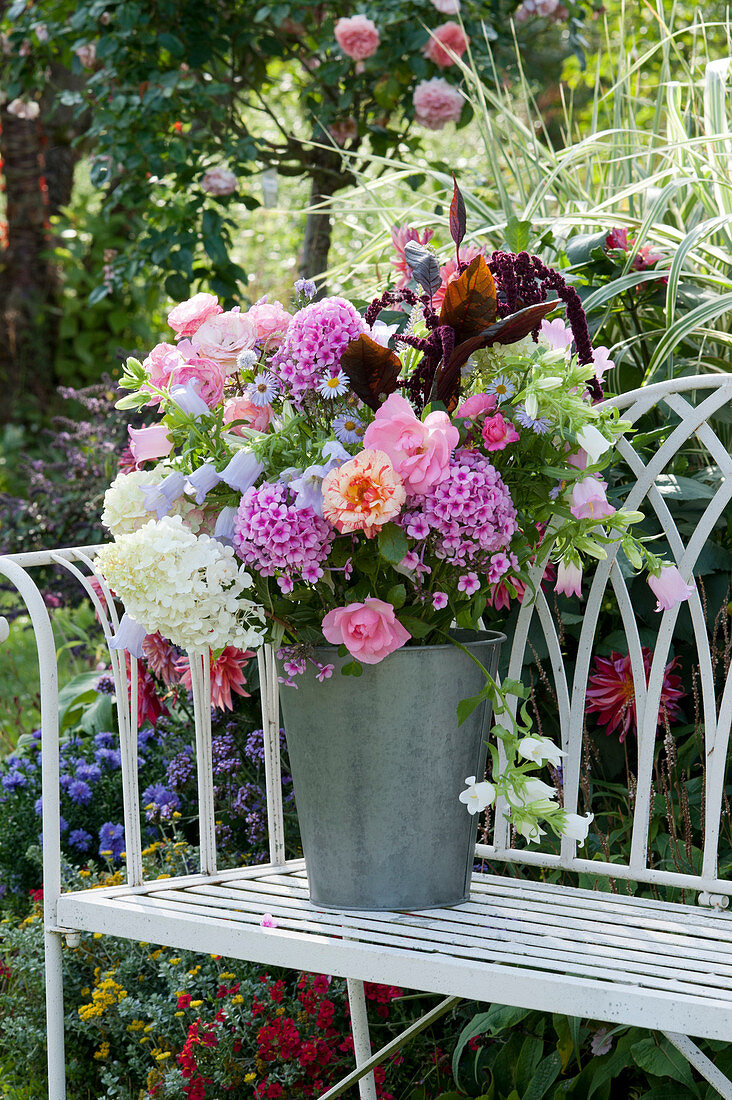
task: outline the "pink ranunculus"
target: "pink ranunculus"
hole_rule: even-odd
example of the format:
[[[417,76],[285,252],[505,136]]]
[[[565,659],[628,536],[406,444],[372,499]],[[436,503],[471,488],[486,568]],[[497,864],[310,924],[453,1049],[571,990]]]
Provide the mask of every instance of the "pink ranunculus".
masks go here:
[[[202,356],[190,359],[174,369],[169,378],[169,386],[184,385],[191,381],[195,381],[199,383],[196,391],[210,409],[222,402],[225,380],[224,372],[219,363],[214,360]]]
[[[230,195],[236,190],[237,184],[237,176],[231,171],[223,167],[219,166],[210,169],[205,172],[201,180],[201,187],[203,191],[214,196],[220,197]]]
[[[431,130],[441,130],[449,122],[459,120],[465,100],[460,91],[443,78],[437,77],[430,80],[420,81],[413,94],[413,103],[416,121]]]
[[[392,604],[369,596],[363,603],[356,602],[333,610],[327,613],[322,622],[322,631],[327,641],[335,645],[344,644],[351,655],[361,663],[376,664],[407,642],[412,637],[397,619]]]
[[[348,118],[334,121],[328,128],[329,133],[337,145],[343,147],[347,142],[356,138],[358,134],[358,125],[355,118],[350,117]]]
[[[173,441],[168,435],[166,425],[159,424],[138,429],[128,426],[128,432],[130,439],[130,450],[137,464],[149,460],[165,457],[170,453],[173,447]]]
[[[253,347],[257,339],[257,333],[254,323],[248,318],[248,314],[232,310],[228,312],[221,312],[208,318],[196,332],[191,342],[197,355],[214,360],[221,365],[227,375],[236,372],[238,355],[243,351]]]
[[[402,479],[394,469],[387,454],[380,450],[365,449],[348,461],[328,472],[322,481],[323,515],[340,533],[347,533],[363,530],[367,538],[372,538],[388,522],[398,515],[406,498],[405,488]]]
[[[173,308],[168,315],[168,323],[176,333],[176,339],[192,337],[206,320],[215,315],[223,312],[215,295],[209,293],[201,292]]]
[[[461,0],[432,0],[432,3],[436,10],[442,14],[452,15],[453,14],[458,14],[461,8]]]
[[[467,48],[470,40],[458,22],[448,21],[430,32],[430,38],[424,50],[425,57],[441,68],[451,67],[455,62],[455,55],[460,58]]]
[[[269,351],[280,347],[283,341],[292,318],[291,314],[287,312],[279,301],[271,302],[261,301],[254,304],[243,316],[254,326],[257,340]]]
[[[168,385],[170,375],[175,368],[181,366],[185,361],[183,356],[177,346],[166,342],[162,342],[154,347],[144,361],[142,365],[148,376],[151,384],[161,389]],[[154,404],[160,401],[156,395],[149,403]]]
[[[236,420],[246,421],[246,425],[258,431],[267,432],[272,416],[272,409],[270,405],[258,406],[244,396],[230,398],[224,405],[223,418],[224,423],[230,423]],[[240,425],[231,429],[235,434],[243,435],[242,426]]]
[[[656,612],[668,610],[685,601],[694,593],[695,588],[684,581],[677,567],[673,565],[662,567],[660,575],[651,575],[648,579],[649,586],[657,598]]]
[[[486,419],[483,424],[482,437],[487,451],[503,450],[510,443],[517,442],[521,438],[511,422],[504,419],[501,413],[496,413],[493,417]]]
[[[335,25],[335,38],[340,48],[347,56],[356,61],[362,61],[371,56],[377,51],[380,43],[380,37],[378,29],[372,20],[363,15],[356,15],[350,18],[340,18]]]
[[[555,592],[569,596],[581,596],[581,587],[583,571],[580,565],[574,562],[561,560],[557,570],[557,575],[555,587]]]
[[[459,430],[451,423],[448,414],[441,411],[430,413],[423,423],[415,414],[409,402],[394,392],[381,406],[364,434],[364,445],[386,452],[403,482],[407,493],[424,495],[431,487],[444,479],[448,470],[452,451],[459,441]]]
[[[575,483],[572,490],[572,502],[570,508],[571,513],[578,519],[592,519],[596,521],[613,514],[616,510],[607,500],[606,493],[607,483],[594,477],[587,477],[580,481]]]
[[[474,420],[485,413],[494,411],[497,404],[497,398],[495,394],[479,393],[468,398],[461,403],[454,415],[456,419],[465,419]]]

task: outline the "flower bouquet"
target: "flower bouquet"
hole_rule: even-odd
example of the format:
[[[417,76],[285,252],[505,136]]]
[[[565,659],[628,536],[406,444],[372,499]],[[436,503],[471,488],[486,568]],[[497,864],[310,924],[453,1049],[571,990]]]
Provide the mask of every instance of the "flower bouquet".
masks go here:
[[[182,647],[274,646],[281,664],[283,689],[348,677],[353,700],[362,674],[414,648],[465,647],[463,631],[480,631],[487,604],[499,608],[524,595],[536,556],[549,554],[559,592],[580,594],[584,560],[605,558],[607,544],[620,542],[632,566],[647,569],[664,606],[689,594],[676,569],[654,557],[630,529],[641,516],[609,504],[602,474],[626,425],[613,409],[598,408],[608,349],[593,349],[579,297],[570,285],[536,256],[462,248],[466,210],[456,183],[449,222],[456,257],[443,265],[414,231],[399,232],[401,283],[379,295],[363,313],[342,296],[314,299],[313,283],[298,281],[292,311],[264,298],[249,308],[224,311],[214,295],[200,292],[168,314],[175,341],[159,343],[143,361],[127,360],[120,408],[148,407],[159,415],[156,424],[131,432],[126,464],[106,494],[103,521],[116,540],[99,555],[99,567],[128,610],[119,641],[133,651],[147,632],[157,631]],[[491,744],[492,778],[484,781],[481,762],[459,796],[472,816],[503,795],[512,824],[528,841],[540,837],[545,821],[557,833],[585,839],[589,820],[563,811],[556,788],[535,776],[544,764],[560,765],[561,751],[547,739],[531,735],[525,706],[514,720],[506,696],[525,694],[519,683],[497,683],[483,668],[479,688],[459,704],[461,722],[488,699],[497,717],[492,736],[503,741],[505,767]]]

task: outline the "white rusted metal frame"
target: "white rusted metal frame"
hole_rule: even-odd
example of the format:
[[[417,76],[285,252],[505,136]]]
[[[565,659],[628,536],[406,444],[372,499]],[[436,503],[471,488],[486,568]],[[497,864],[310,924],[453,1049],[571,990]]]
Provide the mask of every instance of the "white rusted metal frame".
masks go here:
[[[196,725],[201,826],[201,875],[179,878],[154,890],[142,880],[137,764],[136,661],[131,661],[129,694],[124,654],[111,650],[120,717],[128,875],[128,886],[60,897],[57,683],[53,637],[43,599],[23,567],[58,564],[76,576],[93,602],[108,641],[118,625],[114,603],[103,583],[104,605],[75,561],[93,570],[94,547],[17,555],[0,560],[0,571],[14,583],[28,606],[38,641],[42,692],[45,910],[50,1100],[65,1100],[60,936],[71,927],[142,938],[142,928],[156,928],[157,941],[204,950],[209,942],[222,955],[235,943],[237,957],[329,970],[349,978],[357,1069],[325,1095],[336,1097],[358,1080],[361,1100],[374,1098],[372,1068],[454,1002],[450,998],[378,1053],[371,1056],[362,980],[391,981],[395,973],[403,985],[482,999],[499,987],[506,1002],[560,1011],[568,994],[576,1012],[592,1016],[601,986],[590,978],[613,979],[615,993],[625,990],[626,1003],[604,1008],[605,1018],[646,1026],[654,1022],[723,1096],[732,1096],[732,1086],[680,1028],[692,1029],[694,1009],[706,1019],[704,1034],[728,1038],[730,1029],[716,1021],[727,1005],[721,980],[719,1006],[674,991],[673,960],[656,955],[623,987],[622,968],[612,957],[617,945],[587,953],[601,925],[581,938],[582,919],[608,921],[609,897],[558,887],[560,919],[552,924],[554,898],[543,884],[533,884],[517,906],[527,919],[504,915],[517,936],[491,942],[492,957],[514,963],[508,972],[481,948],[472,919],[453,909],[435,932],[427,932],[428,915],[391,915],[396,929],[379,931],[378,923],[343,913],[322,945],[315,933],[325,922],[293,916],[302,887],[269,896],[258,880],[280,871],[297,876],[297,865],[285,859],[280,773],[276,663],[269,647],[259,652],[271,865],[215,875],[215,834],[210,753],[209,663],[207,652],[190,653]],[[699,650],[706,732],[706,825],[702,875],[658,871],[647,866],[647,827],[639,818],[644,804],[648,818],[656,713],[676,613],[664,613],[647,690],[638,633],[626,585],[612,554],[598,569],[588,597],[575,677],[570,690],[549,608],[539,586],[550,544],[535,569],[536,599],[521,608],[508,674],[519,677],[534,606],[546,635],[558,695],[563,747],[570,754],[564,774],[566,807],[576,810],[585,690],[594,626],[606,585],[613,585],[626,629],[638,703],[639,789],[632,852],[627,864],[578,859],[574,842],[564,841],[560,855],[510,849],[508,830],[498,813],[493,845],[478,845],[478,856],[533,866],[560,866],[597,875],[700,890],[701,904],[720,905],[732,889],[717,873],[717,849],[726,752],[732,711],[732,682],[727,682],[717,715],[711,685],[711,663],[698,593],[689,602]],[[662,497],[651,484],[677,449],[693,432],[729,477],[732,461],[706,419],[732,396],[732,378],[708,376],[661,383],[610,401],[634,421],[661,400],[682,419],[645,469],[628,442],[621,448],[639,480],[626,501],[632,508],[646,497],[657,513],[683,575],[688,576],[710,530],[729,500],[729,487],[719,491],[707,507],[694,537],[685,549]],[[702,974],[714,971],[704,964],[705,915],[687,909],[678,927],[692,928],[682,947]],[[583,914],[568,947],[548,951],[545,939],[532,951],[531,937],[542,920],[550,928],[572,923],[578,904]],[[268,934],[252,921],[262,903],[274,910],[283,903],[282,928]],[[477,892],[508,891],[505,879],[476,878]],[[243,895],[220,896],[226,882],[239,891],[249,883],[248,910],[240,910]],[[616,898],[622,905],[614,921],[624,923],[622,903],[632,902],[633,921],[644,914],[643,901]],[[683,391],[712,392],[695,410],[681,395]],[[721,951],[732,926],[723,925],[713,952]],[[633,988],[638,982],[660,983],[660,990]],[[439,943],[456,951],[440,956]],[[664,915],[680,908],[660,904]],[[56,923],[59,905],[67,924]]]

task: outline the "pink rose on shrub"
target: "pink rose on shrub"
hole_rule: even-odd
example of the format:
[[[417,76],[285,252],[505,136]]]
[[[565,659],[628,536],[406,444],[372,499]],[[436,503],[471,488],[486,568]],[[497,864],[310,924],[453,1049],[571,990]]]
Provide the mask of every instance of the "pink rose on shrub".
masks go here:
[[[209,293],[201,292],[172,309],[168,315],[168,324],[177,333],[176,339],[192,337],[204,322],[212,316],[223,312],[215,295]]]
[[[257,340],[264,345],[266,349],[280,348],[293,316],[285,310],[279,301],[269,303],[263,300],[254,304],[244,316],[254,327]]]
[[[455,414],[455,418],[461,418],[474,420],[484,413],[494,411],[497,403],[497,398],[495,394],[480,393],[467,398],[458,408]]]
[[[191,359],[174,369],[169,378],[169,385],[185,385],[191,381],[198,381],[197,392],[210,409],[222,401],[225,379],[224,372],[219,364],[214,360],[200,357]]]
[[[224,405],[223,419],[226,425],[236,420],[245,421],[248,426],[258,431],[264,432],[268,429],[272,415],[272,410],[270,405],[259,406],[250,401],[246,396],[230,398]],[[243,435],[242,424],[231,429],[235,434]]]
[[[213,359],[222,366],[227,374],[233,373],[237,367],[237,358],[242,351],[253,347],[257,339],[256,328],[246,314],[233,310],[228,312],[219,312],[216,316],[211,316],[196,330],[192,343],[196,353],[204,358]]]
[[[470,40],[460,25],[452,20],[443,24],[431,32],[430,38],[424,49],[425,56],[440,68],[451,67],[455,62],[454,54],[460,58],[467,48]]]
[[[461,0],[432,0],[432,3],[436,10],[442,14],[456,14],[460,11],[461,5]]]
[[[203,191],[214,196],[224,196],[232,194],[236,190],[237,182],[237,176],[231,171],[222,167],[216,167],[206,171],[201,180],[201,187]]]
[[[176,368],[184,364],[185,360],[177,346],[169,343],[164,342],[155,346],[144,360],[142,365],[148,376],[151,385],[161,389],[167,387],[171,373]],[[160,397],[153,394],[148,404],[152,405],[159,404]]]
[[[438,77],[420,82],[413,94],[413,102],[417,122],[432,130],[440,130],[450,121],[457,122],[460,118],[464,102],[464,98],[460,91],[443,78]]]
[[[347,56],[356,61],[361,61],[373,55],[378,49],[380,42],[380,37],[378,29],[372,20],[363,15],[356,15],[350,18],[340,18],[335,25],[335,38],[340,48]]]
[[[483,441],[487,451],[503,450],[510,443],[518,441],[520,437],[511,422],[504,419],[501,413],[496,413],[494,416],[484,421],[482,432]]]
[[[78,47],[74,51],[83,68],[92,68],[96,59],[96,48],[95,43],[91,42]]]
[[[452,450],[459,443],[459,431],[451,423],[447,413],[438,411],[429,414],[423,422],[417,417],[408,401],[394,392],[380,407],[364,435],[365,446],[382,450],[388,455],[395,469],[403,480],[407,493],[423,495],[434,485],[443,480],[448,470]]]
[[[397,619],[392,604],[369,596],[363,603],[356,602],[333,610],[327,613],[322,622],[322,631],[327,641],[335,645],[344,644],[351,655],[363,664],[375,664],[402,646],[412,637]]]

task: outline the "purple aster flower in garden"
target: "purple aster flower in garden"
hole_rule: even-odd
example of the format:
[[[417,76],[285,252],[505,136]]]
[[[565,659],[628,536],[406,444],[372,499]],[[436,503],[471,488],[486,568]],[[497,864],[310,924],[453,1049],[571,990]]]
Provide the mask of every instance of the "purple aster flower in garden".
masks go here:
[[[172,787],[178,790],[182,789],[193,777],[195,772],[195,765],[192,748],[186,748],[180,752],[172,759],[168,765],[166,774],[168,782]]]
[[[0,782],[5,790],[10,792],[14,792],[22,788],[27,787],[28,783],[27,777],[21,772],[17,770],[12,770],[2,777]]]
[[[330,297],[309,304],[295,314],[288,328],[284,342],[271,361],[272,371],[285,382],[294,402],[298,405],[306,393],[316,389],[325,374],[339,371],[341,355],[351,341],[368,330],[364,320],[352,304],[340,297]]]
[[[94,735],[93,741],[96,746],[101,747],[105,747],[107,748],[112,746],[115,740],[115,736],[112,732],[106,731],[100,731]]]
[[[212,738],[212,750],[213,774],[217,778],[232,774],[240,769],[242,765],[242,761],[236,746],[233,734],[228,730]]]
[[[98,693],[111,695],[115,694],[115,687],[114,680],[111,674],[107,674],[105,673],[100,676],[95,685],[95,689]]]
[[[334,418],[332,426],[337,439],[343,444],[356,444],[361,443],[365,429],[360,418],[351,413],[343,413]]]
[[[260,371],[254,378],[252,383],[247,387],[246,394],[247,398],[256,406],[262,408],[270,405],[272,401],[279,393],[279,386],[278,381],[270,371]]]
[[[94,754],[95,759],[98,765],[103,768],[107,768],[110,770],[116,770],[121,767],[121,754],[120,750],[102,747],[96,750]]]
[[[99,853],[100,857],[104,858],[105,854],[110,855],[115,862],[119,860],[125,849],[124,828],[122,824],[114,824],[108,821],[99,829]]]
[[[95,783],[99,781],[102,775],[100,767],[95,763],[87,763],[85,762],[78,765],[76,769],[76,777],[88,783]]]
[[[137,739],[138,741],[138,747],[143,748],[147,747],[150,741],[156,740],[156,730],[149,726],[145,726],[138,731]]]
[[[68,841],[70,845],[78,851],[84,853],[88,851],[93,841],[92,835],[82,829],[75,829],[69,834]]]
[[[42,815],[42,797],[39,797],[34,804],[34,810],[37,815],[40,816]]]
[[[309,279],[299,279],[295,281],[294,286],[295,292],[310,300],[315,296],[316,290],[316,286],[314,281]]]
[[[551,429],[551,422],[546,418],[541,417],[536,419],[531,417],[524,407],[516,411],[515,416],[515,421],[523,427],[528,428],[540,435],[546,434]]]
[[[147,820],[152,821],[158,817],[169,818],[173,812],[179,809],[180,800],[177,794],[160,783],[150,784],[142,793],[141,801],[146,813]]]
[[[76,778],[71,781],[68,787],[67,793],[73,802],[79,805],[88,805],[92,798],[92,791],[88,783],[81,779]]]

